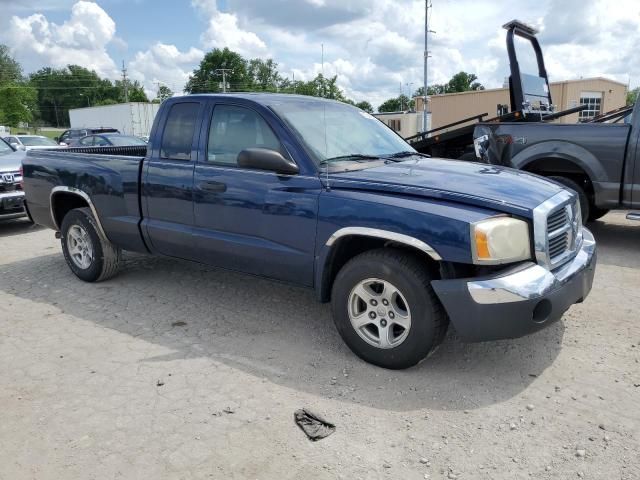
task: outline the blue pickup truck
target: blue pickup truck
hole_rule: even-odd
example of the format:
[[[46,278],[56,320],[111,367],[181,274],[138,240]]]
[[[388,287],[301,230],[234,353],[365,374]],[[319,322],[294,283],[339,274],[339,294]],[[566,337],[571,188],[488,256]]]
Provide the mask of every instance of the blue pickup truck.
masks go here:
[[[386,368],[407,368],[424,359],[441,341],[451,321],[462,339],[472,341],[514,338],[536,331],[560,318],[571,305],[584,299],[591,289],[596,261],[594,236],[582,226],[578,197],[561,185],[524,172],[496,166],[430,158],[419,153],[373,116],[343,103],[310,97],[270,94],[228,94],[175,97],[164,102],[156,118],[148,147],[114,147],[30,152],[23,163],[26,206],[34,221],[57,231],[68,266],[78,278],[90,282],[106,280],[117,272],[122,250],[150,253],[200,262],[315,289],[319,301],[330,302],[336,327],[347,345],[364,360]]]

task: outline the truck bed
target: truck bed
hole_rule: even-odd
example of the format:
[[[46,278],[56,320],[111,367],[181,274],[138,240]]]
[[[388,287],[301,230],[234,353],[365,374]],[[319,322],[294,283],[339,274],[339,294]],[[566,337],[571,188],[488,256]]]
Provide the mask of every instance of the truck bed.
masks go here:
[[[78,190],[89,197],[111,241],[134,251],[147,251],[138,228],[142,217],[139,197],[141,171],[147,147],[84,147],[61,150],[34,150],[29,152],[23,162],[25,177],[25,190],[29,192],[28,210],[36,223],[57,229],[55,214],[50,211],[51,195],[64,195],[65,191]],[[135,156],[130,154],[142,154]]]
[[[616,208],[620,201],[628,139],[631,129],[630,125],[624,124],[590,123],[566,124],[538,123],[510,123],[490,124],[486,123],[477,126],[474,135],[475,139],[487,134],[490,138],[489,163],[502,165],[525,170],[536,171],[535,165],[552,174],[556,171],[563,174],[567,160],[586,172],[593,186],[597,205],[602,208]]]

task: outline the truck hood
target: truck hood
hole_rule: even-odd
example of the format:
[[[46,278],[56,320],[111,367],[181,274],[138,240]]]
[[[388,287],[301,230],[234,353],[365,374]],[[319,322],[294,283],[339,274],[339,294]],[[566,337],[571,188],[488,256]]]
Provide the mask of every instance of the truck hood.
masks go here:
[[[329,174],[330,187],[393,192],[430,198],[448,200],[530,217],[533,209],[562,190],[561,186],[537,176],[518,170],[485,164],[434,158],[420,158],[361,170]]]
[[[20,169],[22,162],[26,155],[26,152],[22,151],[15,151],[10,153],[4,154],[0,154],[0,172],[12,172],[17,171]]]

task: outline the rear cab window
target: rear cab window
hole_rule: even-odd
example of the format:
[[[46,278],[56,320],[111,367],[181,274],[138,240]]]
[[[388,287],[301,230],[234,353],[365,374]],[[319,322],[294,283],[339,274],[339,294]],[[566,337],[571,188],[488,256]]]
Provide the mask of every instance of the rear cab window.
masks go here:
[[[177,103],[172,106],[168,114],[161,141],[160,157],[164,159],[191,161],[192,157],[192,150],[194,134],[196,130],[196,126],[200,107],[200,103],[194,102],[186,102],[184,103]]]

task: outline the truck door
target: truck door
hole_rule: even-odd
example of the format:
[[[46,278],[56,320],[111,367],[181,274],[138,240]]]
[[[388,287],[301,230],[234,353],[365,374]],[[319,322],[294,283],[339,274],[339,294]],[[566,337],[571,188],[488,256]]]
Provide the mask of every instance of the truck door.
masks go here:
[[[143,219],[142,226],[151,249],[158,253],[170,256],[189,259],[193,258],[193,180],[194,168],[198,155],[198,142],[203,106],[201,102],[195,101],[177,102],[167,108],[167,112],[160,122],[143,175],[142,192]]]
[[[194,188],[195,248],[207,263],[231,269],[312,286],[318,197],[321,185],[318,177],[302,175],[282,175],[272,172],[240,168],[237,164],[238,153],[247,148],[266,148],[278,151],[291,158],[265,117],[250,107],[216,102],[208,123],[208,130],[201,134],[201,144],[204,154],[196,164]]]

